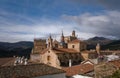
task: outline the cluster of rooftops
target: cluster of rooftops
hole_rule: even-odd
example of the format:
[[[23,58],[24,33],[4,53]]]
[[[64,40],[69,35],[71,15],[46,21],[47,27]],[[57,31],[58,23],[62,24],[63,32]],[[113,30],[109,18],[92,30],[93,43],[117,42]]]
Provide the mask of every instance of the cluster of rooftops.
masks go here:
[[[67,67],[62,67],[62,69],[59,69],[45,64],[39,63],[31,63],[29,62],[28,64],[24,65],[25,64],[21,65],[16,65],[12,64],[14,65],[5,64],[9,61],[12,61],[8,63],[11,63],[12,63],[15,58],[3,58],[5,59],[0,59],[1,63],[2,62],[0,66],[0,78],[25,78],[38,77],[48,75],[63,74],[65,74],[65,76],[70,77],[71,77],[78,74],[79,76],[79,74],[82,75],[91,75],[91,72],[94,72],[95,68],[95,64],[89,60],[85,61],[78,65]],[[120,69],[120,60],[113,60],[115,61],[110,61],[107,63],[106,64],[106,65],[110,64],[115,66],[116,68]],[[92,73],[92,77],[94,74],[95,73]],[[1,61],[5,60],[4,61],[4,62]]]

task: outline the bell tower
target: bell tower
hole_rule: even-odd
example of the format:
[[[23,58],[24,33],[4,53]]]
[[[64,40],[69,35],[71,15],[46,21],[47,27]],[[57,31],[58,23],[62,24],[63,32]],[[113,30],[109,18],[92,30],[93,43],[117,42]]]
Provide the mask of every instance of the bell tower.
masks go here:
[[[51,36],[51,34],[48,39],[48,48],[51,48],[52,50],[53,46],[53,40]]]
[[[61,41],[62,42],[64,42],[64,37],[63,32],[62,30]]]
[[[72,37],[75,37],[75,30],[73,30],[72,33]]]

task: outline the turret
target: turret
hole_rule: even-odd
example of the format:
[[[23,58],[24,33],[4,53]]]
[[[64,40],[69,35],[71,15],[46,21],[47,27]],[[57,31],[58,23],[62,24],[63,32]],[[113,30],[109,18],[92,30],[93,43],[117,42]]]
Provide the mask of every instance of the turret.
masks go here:
[[[53,47],[53,40],[50,34],[50,37],[48,39],[48,47],[52,49]]]
[[[75,37],[75,30],[73,30],[72,33],[72,37]]]
[[[64,42],[64,37],[63,32],[62,30],[61,41],[62,42]]]
[[[97,53],[100,54],[100,45],[101,44],[97,43],[96,48]]]

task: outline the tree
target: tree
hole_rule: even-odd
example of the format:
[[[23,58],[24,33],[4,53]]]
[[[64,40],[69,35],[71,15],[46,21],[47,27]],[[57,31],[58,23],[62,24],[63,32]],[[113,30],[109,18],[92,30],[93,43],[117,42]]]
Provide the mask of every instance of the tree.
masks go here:
[[[120,70],[116,70],[118,71],[114,72],[112,76],[105,77],[108,78],[120,78]]]

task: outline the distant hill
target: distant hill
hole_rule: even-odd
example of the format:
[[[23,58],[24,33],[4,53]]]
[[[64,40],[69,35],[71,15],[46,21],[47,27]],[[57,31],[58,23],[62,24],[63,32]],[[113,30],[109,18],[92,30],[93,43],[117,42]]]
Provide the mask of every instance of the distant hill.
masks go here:
[[[99,43],[101,46],[111,43],[113,40],[107,38],[101,37],[96,37],[98,36],[91,38],[87,40],[84,41],[87,43],[87,47],[88,51],[90,49],[95,49],[97,43]]]
[[[114,41],[110,43],[103,46],[102,48],[105,49],[116,50],[120,50],[120,40],[114,40]]]
[[[22,41],[20,42],[12,43],[4,42],[0,42],[0,57],[10,57],[16,55],[29,57],[30,52],[31,52],[33,46],[33,42],[26,41]]]
[[[12,43],[4,42],[0,42],[0,57],[11,57],[15,55],[18,56],[16,55],[22,56],[29,57],[30,54],[33,46],[33,42],[27,41],[19,41],[21,42]],[[102,37],[95,37],[91,38],[87,40],[84,41],[87,43],[87,47],[88,51],[90,49],[95,49],[97,43],[101,43],[100,44],[102,48],[103,49],[118,50],[119,49],[120,51],[120,40],[112,40]]]

